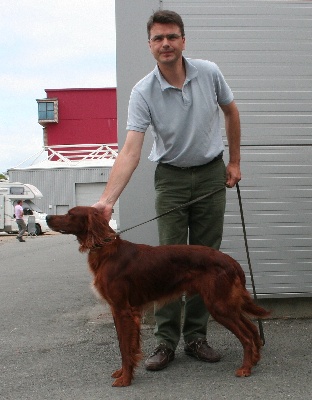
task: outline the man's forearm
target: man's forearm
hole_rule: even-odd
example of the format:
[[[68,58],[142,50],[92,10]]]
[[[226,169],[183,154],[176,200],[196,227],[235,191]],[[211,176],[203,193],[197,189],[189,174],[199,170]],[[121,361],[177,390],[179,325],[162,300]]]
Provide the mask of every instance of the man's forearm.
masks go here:
[[[241,136],[240,119],[238,110],[234,102],[229,108],[225,107],[223,108],[225,120],[225,128],[228,142],[229,150],[229,162],[235,164],[240,165],[240,148]]]
[[[240,141],[241,137],[239,123],[234,123],[229,121],[229,125],[227,129],[227,135],[229,150],[229,162],[231,163],[240,164]]]
[[[118,156],[111,171],[108,182],[102,195],[101,196],[99,201],[104,203],[112,207],[116,202],[125,187],[129,181],[132,175],[138,164],[139,160],[133,157],[124,156],[122,151]]]
[[[107,184],[103,193],[100,198],[99,202],[103,203],[103,205],[108,206],[112,208],[130,179],[139,162],[144,138],[144,133],[141,132],[129,131],[125,143],[116,160],[112,168]]]

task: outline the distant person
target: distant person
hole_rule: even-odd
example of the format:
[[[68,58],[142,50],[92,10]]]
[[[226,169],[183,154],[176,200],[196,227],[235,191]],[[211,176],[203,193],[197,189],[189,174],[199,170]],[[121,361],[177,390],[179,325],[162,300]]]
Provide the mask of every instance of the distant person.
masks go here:
[[[21,242],[25,242],[25,240],[23,238],[23,234],[24,234],[26,230],[26,226],[23,216],[24,218],[24,213],[23,208],[22,206],[23,202],[22,200],[18,200],[17,203],[14,208],[16,221],[19,229],[19,232],[16,238],[17,239]]]

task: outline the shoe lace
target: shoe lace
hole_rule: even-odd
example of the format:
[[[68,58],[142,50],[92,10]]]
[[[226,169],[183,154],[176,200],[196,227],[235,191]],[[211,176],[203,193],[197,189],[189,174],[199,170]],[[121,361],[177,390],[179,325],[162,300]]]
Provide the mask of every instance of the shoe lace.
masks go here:
[[[152,353],[151,356],[158,355],[156,354],[163,352],[161,353],[165,353],[165,354],[170,352],[170,350],[167,346],[167,345],[162,343],[158,345]]]
[[[210,347],[208,344],[207,339],[205,338],[199,338],[193,341],[188,343],[189,346],[191,347],[193,345],[196,347],[194,348],[200,349],[203,345],[207,345],[205,346]]]

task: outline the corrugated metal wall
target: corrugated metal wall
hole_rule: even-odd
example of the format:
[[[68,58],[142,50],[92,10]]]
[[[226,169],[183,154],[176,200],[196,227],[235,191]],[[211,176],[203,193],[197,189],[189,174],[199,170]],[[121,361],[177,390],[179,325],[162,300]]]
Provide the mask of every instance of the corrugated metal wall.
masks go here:
[[[15,169],[9,170],[9,175],[10,181],[17,181],[25,183],[30,183],[36,186],[42,193],[44,197],[40,200],[36,201],[37,204],[45,213],[56,214],[58,204],[62,206],[67,205],[71,208],[77,205],[76,202],[76,189],[75,185],[81,183],[95,183],[102,182],[104,191],[105,182],[107,182],[111,167],[86,167],[84,168],[69,168],[39,169],[19,170]],[[91,205],[93,201],[94,195],[90,192],[90,203],[85,205]],[[48,208],[50,204],[53,208]]]
[[[185,22],[187,42],[185,56],[210,59],[219,65],[233,91],[241,113],[242,131],[242,165],[243,179],[240,184],[252,264],[258,293],[264,296],[311,296],[312,287],[312,104],[312,1],[268,1],[262,0],[234,1],[172,1],[159,2],[164,9],[172,9],[181,14]],[[222,248],[242,263],[248,275],[248,268],[245,253],[236,191],[229,189],[224,238]]]

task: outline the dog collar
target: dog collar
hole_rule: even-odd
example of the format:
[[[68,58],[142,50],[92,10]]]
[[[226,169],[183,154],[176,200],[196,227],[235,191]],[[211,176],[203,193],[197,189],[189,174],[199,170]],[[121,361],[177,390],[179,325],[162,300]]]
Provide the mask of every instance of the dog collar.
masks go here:
[[[101,244],[97,244],[95,245],[91,248],[90,248],[89,252],[94,252],[106,245],[110,244],[112,241],[116,239],[116,237],[112,238],[107,238],[103,239],[102,243]]]

